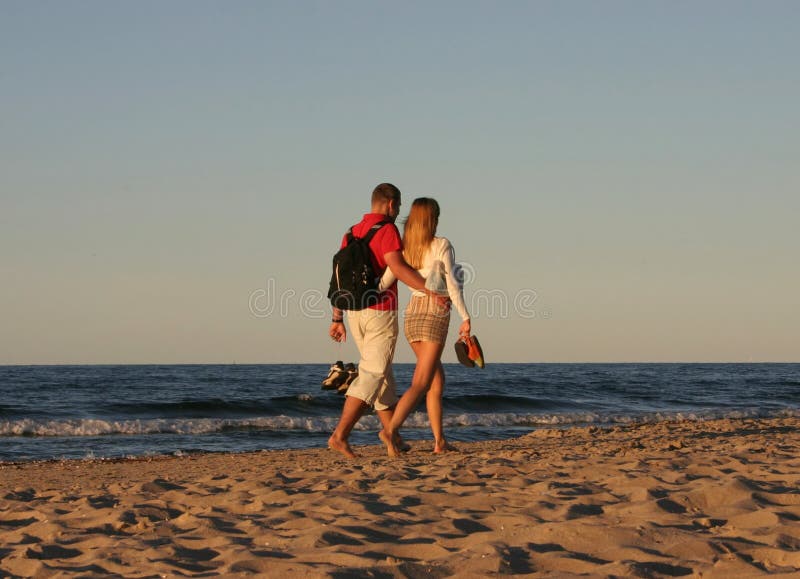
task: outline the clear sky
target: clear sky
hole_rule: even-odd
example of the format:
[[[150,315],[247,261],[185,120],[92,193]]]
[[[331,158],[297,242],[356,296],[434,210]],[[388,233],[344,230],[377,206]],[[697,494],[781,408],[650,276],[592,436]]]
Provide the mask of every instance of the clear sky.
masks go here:
[[[326,337],[330,313],[320,296],[327,290],[331,257],[345,229],[368,211],[370,190],[382,180],[403,190],[404,216],[414,196],[434,196],[443,207],[439,233],[451,239],[470,276],[465,293],[488,361],[800,361],[800,171],[800,3],[794,1],[404,2],[1,1],[0,6],[0,363],[171,363],[320,362],[357,359],[354,344],[335,345]],[[401,336],[397,360],[413,360]]]

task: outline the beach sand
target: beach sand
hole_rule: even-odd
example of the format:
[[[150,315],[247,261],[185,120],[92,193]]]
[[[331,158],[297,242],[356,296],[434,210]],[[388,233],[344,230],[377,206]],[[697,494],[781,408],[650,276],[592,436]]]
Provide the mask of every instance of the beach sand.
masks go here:
[[[525,573],[537,577],[608,576],[631,577],[715,577],[800,576],[800,420],[795,419],[688,421],[617,427],[538,430],[517,439],[457,445],[462,452],[432,455],[429,442],[413,442],[410,453],[390,461],[379,444],[355,449],[362,456],[352,462],[327,449],[116,460],[83,460],[0,465],[0,575],[46,577],[63,575],[145,577],[160,576],[391,577],[477,577]]]

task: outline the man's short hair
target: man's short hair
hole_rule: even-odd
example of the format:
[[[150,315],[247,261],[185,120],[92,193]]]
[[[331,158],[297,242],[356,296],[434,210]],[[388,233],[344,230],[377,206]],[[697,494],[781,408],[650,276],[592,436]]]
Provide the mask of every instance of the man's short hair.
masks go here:
[[[400,190],[395,186],[389,183],[381,183],[373,189],[372,198],[372,204],[392,200],[397,200],[400,198],[401,194]]]

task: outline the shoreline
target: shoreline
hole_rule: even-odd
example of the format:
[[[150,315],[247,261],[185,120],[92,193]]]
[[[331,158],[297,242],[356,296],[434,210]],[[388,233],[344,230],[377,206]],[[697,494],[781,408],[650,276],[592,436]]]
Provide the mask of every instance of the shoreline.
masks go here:
[[[431,454],[432,441],[411,441],[412,450],[398,459],[388,459],[380,443],[354,448],[361,457],[351,461],[328,449],[269,450],[245,453],[206,453],[125,458],[0,462],[0,573],[22,576],[77,572],[135,577],[153,575],[202,574],[327,577],[341,573],[363,575],[370,570],[391,578],[429,572],[439,576],[509,573],[565,577],[582,574],[650,577],[691,575],[741,577],[800,572],[800,418],[747,418],[540,429],[514,439],[456,443],[460,453]]]
[[[533,432],[539,430],[557,429],[562,430],[592,428],[605,430],[621,427],[654,426],[663,423],[714,422],[722,420],[747,420],[800,419],[800,408],[786,407],[767,411],[731,409],[723,411],[697,410],[654,411],[628,415],[623,413],[601,417],[594,422],[586,419],[587,412],[558,415],[535,415],[540,421],[515,423],[507,427]],[[284,448],[265,447],[256,449],[218,450],[176,450],[160,453],[96,456],[90,450],[82,456],[17,459],[0,459],[0,466],[77,461],[92,462],[135,460],[148,460],[160,458],[183,458],[191,456],[236,454],[242,455],[284,451],[322,450],[326,448],[322,443],[315,446]],[[352,444],[362,447],[372,446],[369,441],[364,441],[365,435],[371,435],[375,444],[379,444],[378,433],[380,426],[375,415],[362,417],[361,425],[370,420],[374,423],[363,429],[355,429],[354,434],[359,440]],[[528,433],[510,436],[469,441],[453,440],[458,444],[476,444],[487,442],[513,440]],[[24,434],[11,437],[0,437],[0,441],[18,438],[49,440],[59,436],[55,434]],[[85,436],[102,437],[126,436],[126,433],[113,432]],[[192,437],[192,433],[163,432],[158,434]],[[426,437],[409,439],[420,445],[433,440]],[[326,440],[334,428],[332,424],[330,429],[321,432],[322,438]],[[74,437],[75,442],[80,442],[82,437]],[[90,419],[95,423],[104,421],[98,419]],[[445,428],[452,428],[445,420]],[[195,434],[200,437],[207,432]],[[151,419],[156,422],[165,419]]]

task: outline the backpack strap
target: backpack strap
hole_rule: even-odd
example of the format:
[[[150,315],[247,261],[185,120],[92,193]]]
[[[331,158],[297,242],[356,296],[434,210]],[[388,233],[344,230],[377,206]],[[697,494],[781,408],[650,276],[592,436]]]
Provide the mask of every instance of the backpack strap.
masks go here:
[[[378,223],[372,226],[365,236],[362,239],[368,244],[372,239],[377,232],[385,225],[390,222],[386,220],[383,220]]]
[[[366,243],[369,244],[374,236],[382,227],[390,222],[387,220],[382,220],[374,225],[370,228],[366,235],[360,238]],[[347,231],[347,243],[349,244],[355,239],[356,239],[353,233],[353,226]]]

